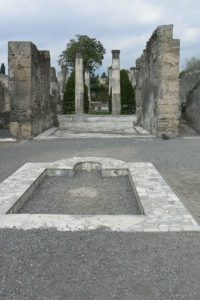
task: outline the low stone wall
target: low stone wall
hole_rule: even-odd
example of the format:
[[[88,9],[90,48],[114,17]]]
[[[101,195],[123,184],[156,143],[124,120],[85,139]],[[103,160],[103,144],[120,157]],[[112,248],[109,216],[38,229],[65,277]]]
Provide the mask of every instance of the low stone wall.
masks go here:
[[[186,120],[195,130],[200,131],[200,71],[196,71],[192,72],[189,72],[182,75],[179,81],[180,85],[180,105],[182,108],[182,118]]]
[[[177,136],[179,131],[179,120],[180,116],[179,101],[179,61],[180,41],[176,39],[173,39],[173,25],[163,25],[165,26],[160,26],[155,30],[147,44],[146,48],[143,52],[142,56],[136,61],[136,66],[137,70],[136,74],[136,102],[137,122],[150,132],[158,136],[162,136],[162,134],[166,134],[169,136]]]
[[[9,128],[10,118],[10,100],[9,93],[8,80],[8,76],[3,74],[0,74],[0,128]]]
[[[53,104],[50,98],[50,56],[49,51],[38,51],[37,47],[32,42],[9,42],[8,47],[9,78],[10,92],[10,100],[11,112],[10,116],[11,120],[10,127],[11,134],[19,138],[25,139],[29,139],[37,135],[46,129],[50,128],[53,124],[55,120],[55,112]]]

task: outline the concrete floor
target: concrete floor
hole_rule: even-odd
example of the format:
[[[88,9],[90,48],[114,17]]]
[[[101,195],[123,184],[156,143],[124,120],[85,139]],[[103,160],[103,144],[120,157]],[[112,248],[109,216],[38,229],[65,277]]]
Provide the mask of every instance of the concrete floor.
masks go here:
[[[113,299],[188,299],[200,300],[200,233],[120,233],[95,231],[76,233],[41,230],[22,231],[5,229],[0,231],[0,299]],[[200,138],[184,139],[180,138],[168,140],[155,139],[151,140],[119,139],[67,139],[47,141],[33,141],[17,143],[6,143],[0,144],[0,181],[3,180],[26,162],[48,162],[75,156],[95,156],[110,157],[135,162],[139,161],[152,162],[196,219],[200,223]]]

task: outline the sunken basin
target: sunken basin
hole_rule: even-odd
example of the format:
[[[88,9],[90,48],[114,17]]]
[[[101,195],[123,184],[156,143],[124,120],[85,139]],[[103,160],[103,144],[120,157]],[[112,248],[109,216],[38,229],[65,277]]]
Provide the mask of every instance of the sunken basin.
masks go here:
[[[64,231],[97,230],[105,230],[129,232],[138,231],[156,232],[163,231],[200,231],[200,227],[193,217],[153,165],[148,162],[125,162],[117,159],[98,157],[75,157],[50,163],[27,163],[0,184],[0,228],[34,229],[43,228],[53,228]]]

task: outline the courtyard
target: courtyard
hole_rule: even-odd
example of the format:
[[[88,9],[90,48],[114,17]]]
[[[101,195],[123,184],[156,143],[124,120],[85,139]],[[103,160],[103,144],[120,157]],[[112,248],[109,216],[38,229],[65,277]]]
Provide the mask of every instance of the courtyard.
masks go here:
[[[48,229],[42,228],[29,230],[9,229],[3,228],[1,232],[1,299],[134,299],[177,299],[199,299],[200,289],[199,285],[200,277],[200,233],[187,231],[181,232],[115,232],[101,228],[94,230],[75,232],[63,232],[52,228]],[[198,223],[200,222],[200,204],[199,200],[200,190],[200,165],[199,154],[200,140],[198,136],[190,138],[180,138],[165,140],[154,138],[150,139],[126,138],[83,138],[22,141],[18,143],[0,143],[1,182],[27,162],[52,162],[73,157],[108,157],[134,163],[139,162],[151,162],[173,190]]]

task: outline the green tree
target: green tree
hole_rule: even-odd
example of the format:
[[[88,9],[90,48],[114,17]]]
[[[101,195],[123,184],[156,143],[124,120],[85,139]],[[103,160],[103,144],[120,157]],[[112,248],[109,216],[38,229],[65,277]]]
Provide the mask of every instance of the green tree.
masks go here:
[[[196,57],[194,56],[192,57],[191,58],[186,60],[186,69],[185,67],[186,72],[190,72],[198,70],[199,72],[200,70],[200,57],[196,56]]]
[[[4,74],[5,76],[5,67],[4,63],[2,63],[0,69],[0,74]]]
[[[105,72],[103,72],[101,76],[101,78],[106,78],[107,77]]]
[[[73,71],[70,76],[66,84],[65,88],[63,105],[64,111],[64,113],[69,114],[74,114],[75,112],[75,72]],[[87,113],[88,113],[89,108],[88,91],[87,87],[88,86],[84,85],[84,112]]]
[[[121,112],[122,114],[126,114],[133,113],[135,110],[135,95],[134,88],[133,88],[128,76],[128,74],[126,70],[121,70],[120,73],[120,79],[121,97]]]
[[[66,48],[59,57],[59,64],[61,65],[65,63],[68,67],[70,69],[74,69],[75,67],[75,61],[76,53],[80,52],[83,56],[83,62],[84,70],[88,69],[91,73],[96,69],[102,65],[102,63],[104,56],[106,52],[101,42],[94,38],[91,38],[86,35],[76,35],[75,38],[71,39],[69,43],[67,44]]]

